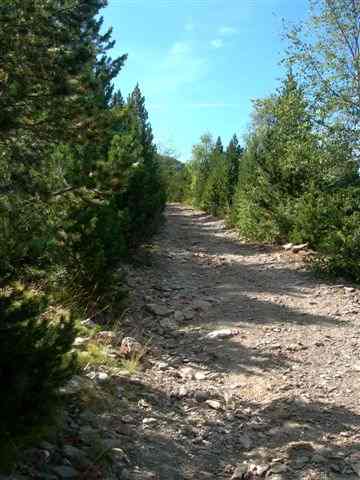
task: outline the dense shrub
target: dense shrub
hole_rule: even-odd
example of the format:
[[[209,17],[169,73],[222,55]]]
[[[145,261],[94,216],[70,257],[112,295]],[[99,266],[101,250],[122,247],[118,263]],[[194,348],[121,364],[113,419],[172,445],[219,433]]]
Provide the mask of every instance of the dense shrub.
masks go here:
[[[0,381],[1,385],[0,430],[2,436],[21,433],[39,422],[49,411],[57,397],[59,387],[64,384],[73,372],[75,367],[75,360],[69,353],[75,337],[74,321],[62,319],[57,323],[50,323],[45,313],[47,305],[46,298],[42,295],[18,286],[4,289],[0,293]]]
[[[71,8],[62,8],[62,2],[6,0],[0,5],[0,91],[0,276],[4,282],[21,280],[41,291],[46,291],[55,301],[67,301],[67,307],[96,312],[113,306],[125,296],[118,264],[155,231],[160,222],[165,200],[164,190],[156,160],[156,150],[143,96],[138,85],[125,103],[120,92],[114,93],[113,80],[120,71],[126,59],[126,54],[114,59],[107,55],[114,44],[111,38],[111,30],[104,31],[100,10],[107,4],[106,0],[72,1]],[[0,377],[3,406],[0,410],[0,423],[3,431],[15,430],[33,422],[46,411],[58,386],[71,373],[71,366],[63,366],[64,359],[71,346],[73,335],[73,322],[61,322],[59,326],[47,323],[43,314],[45,303],[41,295],[30,296],[28,291],[18,292],[12,288],[9,294],[4,291],[1,298],[0,349]]]

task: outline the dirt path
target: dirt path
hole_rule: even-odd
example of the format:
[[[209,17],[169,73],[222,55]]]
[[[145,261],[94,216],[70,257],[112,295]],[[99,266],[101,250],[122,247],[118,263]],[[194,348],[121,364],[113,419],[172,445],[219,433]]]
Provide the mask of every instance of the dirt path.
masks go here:
[[[167,208],[167,222],[152,248],[149,267],[130,272],[130,283],[134,291],[133,316],[141,320],[144,330],[132,332],[137,336],[144,332],[151,337],[151,366],[138,377],[138,391],[142,398],[132,409],[130,422],[137,428],[129,452],[131,463],[139,466],[139,478],[158,478],[162,480],[242,478],[243,466],[234,470],[245,461],[257,465],[245,478],[299,479],[358,478],[355,472],[360,470],[360,433],[359,378],[360,374],[359,327],[360,292],[348,286],[328,284],[317,280],[294,261],[295,257],[270,248],[241,244],[222,222],[187,207],[172,205]],[[238,329],[238,335],[223,339],[208,339],[205,334],[221,328]],[[152,311],[162,305],[158,316]]]
[[[122,333],[148,344],[149,352],[142,363],[143,369],[129,376],[117,367],[89,365],[84,376],[74,378],[66,390],[70,398],[64,416],[64,428],[52,439],[25,453],[29,461],[19,466],[20,476],[0,478],[54,480],[73,478],[81,480],[252,480],[266,478],[273,480],[355,479],[360,477],[360,376],[359,327],[360,291],[350,286],[328,284],[317,280],[303,269],[297,256],[278,249],[240,243],[232,232],[226,230],[222,222],[192,209],[178,205],[169,205],[166,214],[167,220],[161,232],[138,265],[126,267],[132,299],[127,317],[122,319]],[[209,339],[208,333],[227,328],[236,336]],[[78,338],[79,349],[85,339]]]

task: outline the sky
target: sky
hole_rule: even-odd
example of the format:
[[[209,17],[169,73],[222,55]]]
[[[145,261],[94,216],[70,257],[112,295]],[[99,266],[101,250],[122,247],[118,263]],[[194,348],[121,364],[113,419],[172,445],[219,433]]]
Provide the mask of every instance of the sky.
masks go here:
[[[274,92],[284,72],[280,62],[286,46],[282,39],[282,20],[289,22],[298,22],[304,19],[307,13],[307,0],[108,0],[109,4],[102,12],[105,27],[113,26],[113,39],[117,42],[110,54],[114,57],[127,53],[128,60],[114,83],[126,97],[138,82],[145,97],[150,120],[160,151],[172,153],[182,161],[190,160],[192,147],[204,132],[210,132],[214,137],[221,136],[224,146],[228,143],[233,134],[237,134],[241,142],[248,128],[251,119],[252,99],[262,98]]]

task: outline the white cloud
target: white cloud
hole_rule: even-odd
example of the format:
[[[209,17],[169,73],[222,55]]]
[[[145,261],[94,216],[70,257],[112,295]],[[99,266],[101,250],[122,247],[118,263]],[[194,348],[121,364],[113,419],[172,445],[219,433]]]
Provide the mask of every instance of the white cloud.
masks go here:
[[[217,48],[215,49],[222,48],[224,45],[224,43],[222,39],[218,38],[213,40],[210,43],[212,47]]]
[[[159,62],[157,67],[147,79],[147,90],[152,95],[159,99],[163,99],[167,95],[172,95],[176,92],[179,92],[186,85],[197,82],[207,74],[209,66],[208,60],[196,52],[194,45],[190,42],[178,41],[171,45],[163,58]]]
[[[223,26],[219,28],[219,35],[224,36],[232,36],[237,34],[239,30],[234,27],[227,26]]]

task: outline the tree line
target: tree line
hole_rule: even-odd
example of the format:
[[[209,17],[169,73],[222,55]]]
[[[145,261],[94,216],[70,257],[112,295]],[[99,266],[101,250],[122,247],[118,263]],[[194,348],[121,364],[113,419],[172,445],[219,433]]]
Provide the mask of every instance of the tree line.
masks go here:
[[[278,90],[268,97],[254,101],[251,125],[241,148],[234,136],[225,152],[219,137],[215,143],[209,134],[205,134],[193,148],[192,158],[177,175],[181,188],[173,193],[173,197],[188,202],[210,213],[226,217],[228,223],[236,228],[243,237],[251,240],[276,243],[293,242],[307,242],[317,253],[312,265],[319,271],[360,282],[360,179],[359,175],[360,129],[360,4],[351,0],[319,0],[311,3],[310,18],[301,26],[287,28],[286,33],[288,47],[283,61],[287,72]]]
[[[105,31],[99,12],[107,4],[106,0],[2,0],[0,7],[0,313],[0,381],[1,385],[0,434],[2,440],[36,425],[49,409],[60,387],[76,370],[76,358],[70,353],[77,329],[77,318],[92,317],[102,312],[107,319],[115,318],[125,298],[124,280],[118,264],[131,258],[137,247],[148,240],[160,223],[166,195],[144,97],[138,84],[126,100],[114,88],[113,81],[125,64],[126,54],[112,59],[109,52],[114,45],[111,30]]]

